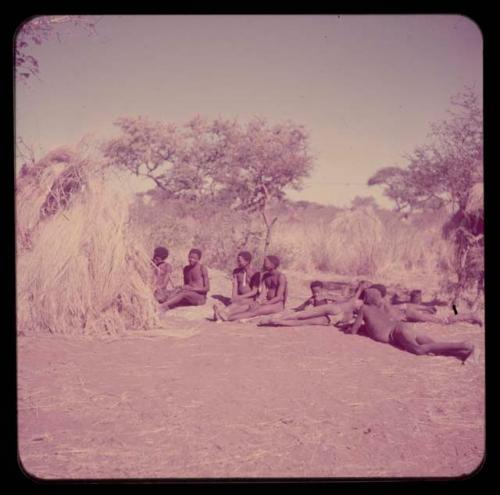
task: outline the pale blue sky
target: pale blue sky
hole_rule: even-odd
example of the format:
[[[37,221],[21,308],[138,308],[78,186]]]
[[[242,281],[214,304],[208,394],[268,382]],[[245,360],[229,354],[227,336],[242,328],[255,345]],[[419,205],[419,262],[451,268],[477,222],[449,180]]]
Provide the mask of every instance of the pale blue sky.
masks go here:
[[[404,164],[403,154],[426,141],[430,123],[445,118],[450,97],[470,85],[482,94],[482,37],[476,24],[461,16],[328,16],[104,16],[98,24],[96,36],[75,32],[31,49],[40,62],[40,80],[34,78],[28,86],[18,84],[16,103],[16,132],[40,154],[55,146],[75,143],[87,133],[102,137],[113,134],[112,120],[125,115],[145,115],[152,118],[183,122],[195,115],[237,117],[243,121],[255,115],[265,116],[273,123],[289,118],[304,125],[310,134],[311,147],[316,159],[316,169],[301,193],[291,193],[289,197],[345,206],[357,195],[374,195],[381,205],[390,206],[382,197],[380,189],[365,186],[367,179],[381,166]]]

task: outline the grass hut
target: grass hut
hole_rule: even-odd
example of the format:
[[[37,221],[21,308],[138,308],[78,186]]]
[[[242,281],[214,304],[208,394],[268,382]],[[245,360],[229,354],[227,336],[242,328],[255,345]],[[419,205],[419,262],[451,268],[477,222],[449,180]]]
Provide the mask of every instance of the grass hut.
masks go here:
[[[149,255],[131,235],[129,217],[129,199],[116,182],[110,179],[100,163],[70,148],[60,148],[50,153],[30,168],[21,171],[16,183],[16,256],[18,332],[46,331],[52,333],[106,336],[122,332],[128,329],[139,330],[159,326],[150,284],[151,270]]]

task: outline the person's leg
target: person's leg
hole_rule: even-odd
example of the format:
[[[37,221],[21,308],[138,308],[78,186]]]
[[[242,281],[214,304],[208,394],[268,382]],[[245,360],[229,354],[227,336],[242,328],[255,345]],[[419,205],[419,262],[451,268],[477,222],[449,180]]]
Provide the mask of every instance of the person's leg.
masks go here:
[[[440,324],[445,324],[448,322],[444,319],[427,313],[423,313],[422,311],[409,307],[407,307],[405,314],[406,320],[409,322],[428,322]]]
[[[330,323],[329,317],[321,316],[319,317],[315,317],[304,320],[294,319],[290,319],[272,318],[268,320],[262,321],[258,323],[258,326],[283,326],[292,327],[296,326],[319,325],[328,326]]]
[[[252,302],[246,302],[228,306],[229,307],[223,308],[217,304],[213,306],[215,320],[227,321],[230,316],[234,316],[247,311],[251,309],[251,307],[255,304],[253,300]]]
[[[435,342],[427,336],[417,333],[407,325],[401,324],[395,328],[393,335],[394,340],[405,350],[414,354],[421,355],[431,354],[452,355],[464,361],[473,354],[474,348],[472,344],[465,342]]]
[[[197,306],[205,304],[206,300],[206,295],[193,291],[186,291],[183,298],[182,303],[188,305]]]
[[[334,303],[331,303],[306,309],[289,315],[284,315],[282,319],[294,319],[303,320],[308,319],[313,317],[324,316],[332,315],[340,313],[341,311],[338,305]]]
[[[194,291],[185,290],[181,290],[178,294],[164,302],[160,306],[162,309],[167,310],[172,309],[180,305],[185,305],[196,306],[205,304],[206,300],[206,296],[198,293]]]
[[[473,313],[459,313],[455,315],[450,315],[447,319],[447,324],[451,324],[459,322],[467,322],[472,324],[476,324],[480,326],[484,325],[482,320],[477,314]]]
[[[278,313],[274,314],[269,318],[260,320],[259,324],[265,325],[269,324],[272,325],[275,320],[296,320],[296,315],[297,317],[298,312],[292,309],[284,309]]]
[[[274,314],[281,312],[283,309],[283,303],[279,302],[274,304],[258,305],[244,312],[231,315],[228,319],[228,321],[233,321],[247,319],[259,316]]]
[[[167,299],[167,300],[160,304],[160,308],[164,310],[167,310],[171,309],[179,304],[180,304],[184,297],[184,295],[186,291],[183,290],[179,290],[171,297]]]

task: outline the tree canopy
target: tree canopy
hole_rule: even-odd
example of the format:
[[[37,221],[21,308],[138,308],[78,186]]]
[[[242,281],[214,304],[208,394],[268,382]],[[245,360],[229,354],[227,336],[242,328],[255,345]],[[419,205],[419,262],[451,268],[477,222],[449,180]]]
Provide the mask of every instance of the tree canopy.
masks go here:
[[[407,163],[405,167],[384,167],[377,171],[368,181],[368,185],[383,185],[385,195],[394,201],[397,210],[432,209],[449,205],[452,211],[465,208],[469,193],[474,184],[482,181],[483,173],[483,124],[482,107],[478,96],[471,88],[452,97],[448,119],[431,125],[430,142],[415,148],[413,152],[406,156]]]

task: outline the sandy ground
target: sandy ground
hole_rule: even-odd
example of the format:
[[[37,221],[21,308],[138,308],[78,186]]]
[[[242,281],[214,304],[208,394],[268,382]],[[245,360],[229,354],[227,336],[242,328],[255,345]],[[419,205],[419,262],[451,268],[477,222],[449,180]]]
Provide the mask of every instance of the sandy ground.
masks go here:
[[[481,462],[484,449],[484,361],[473,367],[450,357],[415,356],[361,336],[348,336],[331,327],[265,328],[247,324],[215,324],[205,321],[194,323],[188,320],[177,336],[151,332],[147,337],[134,335],[106,341],[52,336],[27,336],[18,338],[18,419],[20,460],[26,471],[39,478],[313,477],[457,476],[472,472]],[[429,334],[449,340],[468,339],[483,348],[483,329],[465,324],[452,327],[424,326]]]

